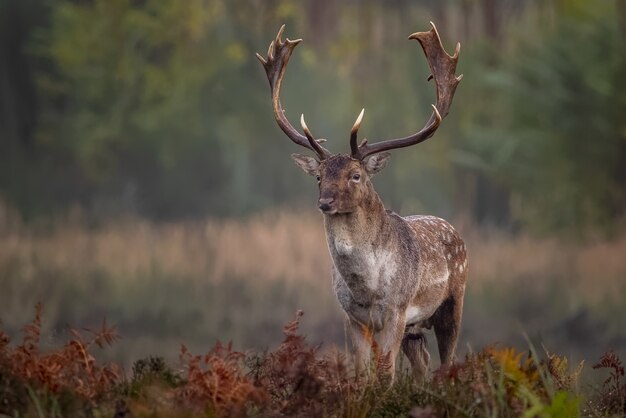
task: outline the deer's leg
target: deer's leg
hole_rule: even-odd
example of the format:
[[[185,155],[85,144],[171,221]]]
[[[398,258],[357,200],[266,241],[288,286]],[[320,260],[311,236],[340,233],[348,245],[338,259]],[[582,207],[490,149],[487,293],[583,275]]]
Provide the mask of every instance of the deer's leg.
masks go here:
[[[395,374],[395,364],[398,353],[400,349],[405,329],[404,316],[398,315],[393,315],[392,317],[387,319],[383,329],[378,333],[376,338],[379,350],[381,351],[379,353],[382,357],[383,363],[388,369],[379,371],[389,375],[392,382]]]
[[[369,371],[369,366],[373,337],[373,332],[367,327],[356,321],[347,318],[347,325],[348,331],[351,341],[354,358],[356,375],[359,375],[360,373]]]
[[[404,335],[401,346],[404,353],[410,361],[411,367],[415,378],[418,382],[427,378],[430,358],[430,355],[427,349],[427,340],[425,334],[417,327],[412,327]]]
[[[454,293],[445,300],[437,310],[432,318],[432,322],[437,340],[440,359],[442,366],[446,366],[452,363],[458,339],[460,329],[462,314],[464,288],[461,288],[459,291]]]

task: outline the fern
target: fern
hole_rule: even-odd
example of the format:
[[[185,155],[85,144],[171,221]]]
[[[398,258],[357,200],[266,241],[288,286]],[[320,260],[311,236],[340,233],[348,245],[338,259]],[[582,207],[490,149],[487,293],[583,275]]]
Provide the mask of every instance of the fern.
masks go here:
[[[376,417],[410,416],[423,418],[442,417],[550,417],[563,418],[581,415],[580,407],[581,397],[576,390],[583,363],[571,369],[568,359],[545,350],[545,357],[540,360],[531,346],[530,352],[494,346],[469,354],[461,361],[435,371],[431,380],[417,384],[408,370],[399,370],[392,385],[385,377],[392,363],[373,343],[372,371],[368,375],[354,376],[344,353],[336,350],[322,351],[320,345],[311,345],[300,331],[301,312],[283,328],[283,340],[276,349],[262,353],[237,351],[229,344],[218,343],[205,354],[198,355],[181,346],[180,356],[181,372],[175,372],[158,356],[134,362],[131,381],[124,380],[119,367],[113,364],[100,365],[96,360],[93,349],[113,344],[120,337],[106,322],[96,331],[70,330],[68,341],[61,348],[45,351],[41,347],[43,306],[37,304],[33,321],[23,327],[21,342],[13,347],[7,334],[0,330],[0,415],[72,416],[85,413],[102,416],[220,416],[307,417],[311,416]],[[614,352],[607,352],[593,368],[610,372],[597,395],[587,402],[584,416],[622,416],[626,414],[626,387],[622,362]]]

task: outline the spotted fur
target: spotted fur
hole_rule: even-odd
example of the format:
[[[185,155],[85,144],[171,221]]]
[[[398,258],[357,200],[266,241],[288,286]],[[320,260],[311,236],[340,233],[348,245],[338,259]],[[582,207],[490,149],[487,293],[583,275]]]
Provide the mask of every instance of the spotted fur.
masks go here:
[[[374,165],[343,155],[335,155],[315,165],[308,157],[298,156],[297,163],[310,174],[318,176],[323,213],[328,247],[332,258],[332,283],[340,304],[347,315],[348,326],[354,347],[357,363],[361,367],[369,361],[373,338],[382,352],[389,355],[393,365],[400,348],[407,355],[418,379],[426,375],[430,356],[427,351],[424,329],[434,328],[442,364],[449,364],[453,359],[461,321],[464,291],[468,272],[467,250],[464,243],[453,227],[445,220],[432,216],[414,216],[402,217],[386,208],[371,184],[372,173],[367,167],[384,167],[383,156]],[[359,181],[354,180],[355,173],[360,175]]]

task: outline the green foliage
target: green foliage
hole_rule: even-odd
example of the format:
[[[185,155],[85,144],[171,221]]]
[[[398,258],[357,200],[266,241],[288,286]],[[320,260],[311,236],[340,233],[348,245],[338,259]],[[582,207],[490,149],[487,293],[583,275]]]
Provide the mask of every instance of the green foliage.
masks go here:
[[[626,131],[624,124],[626,92],[624,46],[624,11],[612,2],[519,2],[506,14],[507,2],[357,2],[344,3],[283,0],[260,2],[210,0],[142,2],[127,0],[54,1],[40,0],[10,0],[0,5],[2,17],[0,75],[0,194],[27,216],[44,215],[78,204],[97,216],[133,212],[156,218],[195,217],[207,214],[236,216],[267,207],[313,199],[315,186],[291,167],[287,154],[296,148],[283,137],[272,118],[266,80],[253,52],[264,51],[280,24],[287,23],[287,36],[305,38],[294,55],[284,83],[283,104],[294,125],[300,113],[306,113],[314,133],[329,138],[332,151],[347,150],[347,130],[361,106],[368,108],[362,131],[370,139],[404,135],[419,128],[429,113],[434,89],[423,81],[428,72],[417,45],[400,42],[410,31],[427,27],[428,20],[437,20],[446,47],[452,51],[452,40],[463,40],[459,72],[466,74],[448,118],[434,140],[414,149],[395,153],[392,165],[375,180],[388,205],[401,213],[434,212],[443,215],[466,214],[482,222],[526,227],[539,233],[609,231],[621,220],[626,206]],[[497,15],[501,32],[496,40],[481,12]]]
[[[540,37],[529,37],[525,30],[512,40],[516,45],[499,55],[495,68],[484,70],[483,82],[476,88],[484,89],[493,102],[477,112],[475,125],[467,130],[474,166],[510,190],[512,216],[538,232],[561,231],[585,232],[589,229],[607,231],[614,227],[626,207],[623,189],[626,173],[623,168],[626,160],[626,133],[623,116],[626,108],[626,87],[622,75],[626,67],[626,58],[623,53],[624,43],[616,22],[605,18],[611,8],[598,8],[590,3],[580,4],[558,21],[554,28],[542,32]]]
[[[578,416],[580,412],[579,411],[580,400],[578,397],[564,391],[559,391],[554,396],[551,403],[545,406],[538,412],[542,417],[559,418],[564,418]]]
[[[145,4],[122,0],[81,3],[63,2],[53,11],[51,28],[36,41],[36,52],[48,60],[56,71],[52,73],[39,73],[39,83],[50,102],[63,104],[48,106],[39,133],[41,141],[63,147],[76,160],[88,183],[102,189],[127,188],[127,205],[139,204],[138,210],[166,214],[171,210],[169,202],[178,200],[183,195],[198,195],[207,178],[218,176],[222,167],[219,158],[220,140],[213,135],[206,141],[204,137],[216,124],[215,101],[209,101],[211,86],[242,65],[241,45],[231,39],[219,39],[217,23],[222,18],[221,3],[199,1],[183,2],[169,1]],[[181,179],[181,167],[194,170],[194,177]],[[219,190],[205,190],[204,207],[208,197],[219,198]],[[154,186],[160,187],[160,194],[149,191]],[[191,201],[190,212],[198,210]],[[212,100],[220,101],[219,95]]]
[[[36,44],[37,50],[54,65],[56,75],[42,74],[40,81],[53,100],[62,100],[64,104],[59,113],[50,115],[52,127],[51,140],[64,141],[82,164],[96,176],[111,174],[109,164],[137,146],[166,167],[172,166],[179,158],[176,151],[183,151],[198,138],[198,113],[200,88],[222,67],[222,71],[230,71],[237,62],[236,58],[227,59],[228,50],[208,48],[216,19],[220,19],[219,4],[193,1],[183,3],[171,1],[143,4],[123,0],[119,1],[97,1],[89,3],[62,3],[53,11],[51,31]],[[188,124],[187,135],[172,141],[171,135],[183,126]]]

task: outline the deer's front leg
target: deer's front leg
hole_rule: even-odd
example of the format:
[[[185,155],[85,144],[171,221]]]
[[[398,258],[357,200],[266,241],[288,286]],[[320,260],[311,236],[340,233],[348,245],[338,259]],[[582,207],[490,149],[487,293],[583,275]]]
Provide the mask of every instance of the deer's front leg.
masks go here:
[[[352,345],[354,359],[355,369],[357,376],[361,373],[369,371],[372,344],[374,336],[370,328],[357,321],[352,318],[348,317],[347,322],[347,326]]]
[[[381,370],[381,372],[388,374],[393,382],[395,371],[395,364],[397,356],[401,346],[405,328],[405,315],[397,312],[390,312],[386,319],[383,329],[376,335],[376,341],[380,350],[380,355],[385,356],[384,362],[388,368],[387,370]]]
[[[351,318],[355,321],[366,326],[373,333],[379,332],[383,329],[385,322],[385,314],[384,307],[380,304],[373,304],[369,302],[364,303],[356,301],[355,299],[351,298],[348,307],[346,311]]]

